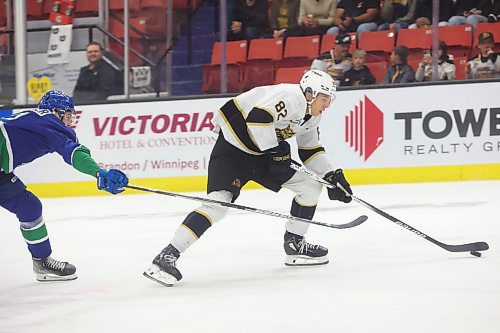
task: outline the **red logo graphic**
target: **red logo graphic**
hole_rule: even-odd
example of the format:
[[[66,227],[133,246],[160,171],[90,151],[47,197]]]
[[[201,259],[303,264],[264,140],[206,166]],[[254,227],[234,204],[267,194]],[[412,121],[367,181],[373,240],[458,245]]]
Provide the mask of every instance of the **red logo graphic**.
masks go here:
[[[71,125],[70,126],[72,129],[76,129],[77,126],[81,116],[82,112],[83,111],[77,111],[76,110],[74,119]]]
[[[365,94],[365,100],[360,102],[345,118],[345,142],[349,144],[366,161],[380,145],[383,141],[383,113]]]

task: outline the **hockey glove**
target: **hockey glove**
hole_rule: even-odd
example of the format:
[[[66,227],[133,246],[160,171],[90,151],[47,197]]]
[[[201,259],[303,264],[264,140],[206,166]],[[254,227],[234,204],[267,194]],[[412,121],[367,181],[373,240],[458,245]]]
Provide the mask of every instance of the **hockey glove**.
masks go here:
[[[349,194],[353,193],[350,187],[350,185],[345,178],[342,169],[336,169],[338,170],[328,172],[325,176],[324,179],[336,187],[332,188],[328,188],[328,195],[331,200],[338,200],[347,203],[351,202],[352,200],[351,196],[346,195],[346,193],[340,188],[336,186],[338,182]]]
[[[115,169],[111,169],[108,171],[100,169],[97,174],[97,186],[99,190],[104,190],[112,194],[116,194],[120,193],[124,191],[123,187],[127,186],[129,181],[127,176],[121,170]]]
[[[279,168],[277,169],[286,168],[290,168],[291,160],[290,146],[288,142],[284,141],[280,141],[278,146],[269,149],[265,151],[270,159],[271,164],[271,168]]]

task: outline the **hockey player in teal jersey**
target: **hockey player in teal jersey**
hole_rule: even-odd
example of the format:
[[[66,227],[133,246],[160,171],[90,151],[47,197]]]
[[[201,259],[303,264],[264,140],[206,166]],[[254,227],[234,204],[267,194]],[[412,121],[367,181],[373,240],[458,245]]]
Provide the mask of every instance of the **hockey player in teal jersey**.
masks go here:
[[[65,162],[81,172],[97,178],[97,188],[113,194],[123,193],[123,187],[128,184],[128,178],[122,171],[115,169],[105,170],[101,169],[92,157],[88,148],[78,142],[75,131],[69,127],[72,123],[75,115],[73,99],[60,91],[49,91],[41,99],[37,109],[21,112],[5,118],[0,118],[0,206],[15,214],[20,222],[20,229],[33,259],[33,270],[38,281],[50,281],[73,280],[77,278],[75,266],[69,263],[56,260],[51,257],[52,252],[47,229],[42,216],[42,205],[40,201],[34,194],[27,190],[25,184],[13,173],[16,167],[30,162],[41,156],[55,152],[61,156]]]

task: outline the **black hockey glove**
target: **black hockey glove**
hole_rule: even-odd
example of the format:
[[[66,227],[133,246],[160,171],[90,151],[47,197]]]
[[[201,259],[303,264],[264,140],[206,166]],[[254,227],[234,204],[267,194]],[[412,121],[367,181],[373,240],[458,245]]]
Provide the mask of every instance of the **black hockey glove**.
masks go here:
[[[338,182],[349,194],[353,193],[350,187],[350,185],[345,178],[342,169],[336,169],[338,170],[328,172],[323,178],[331,184],[335,186],[335,188],[328,188],[328,195],[331,200],[338,200],[343,202],[348,203],[352,201],[352,197],[346,195],[344,191],[337,186]]]
[[[288,142],[284,141],[280,141],[278,146],[269,149],[265,151],[270,159],[271,168],[276,168],[280,169],[285,168],[290,168],[291,161],[291,157],[290,146]]]

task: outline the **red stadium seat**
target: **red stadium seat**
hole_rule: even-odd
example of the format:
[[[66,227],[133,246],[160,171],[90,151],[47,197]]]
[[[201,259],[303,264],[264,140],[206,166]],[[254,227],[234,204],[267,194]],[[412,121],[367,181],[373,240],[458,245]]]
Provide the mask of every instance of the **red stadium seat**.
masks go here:
[[[6,16],[7,18],[6,11],[5,0],[0,0],[0,27],[5,27],[6,25]]]
[[[8,41],[8,37],[9,35],[5,33],[0,33],[0,54],[8,52],[7,51]],[[6,27],[1,27],[0,25],[0,32],[6,30]]]
[[[418,29],[401,29],[398,34],[397,38],[396,45],[404,45],[410,49],[410,58],[422,58],[422,51],[426,49],[431,49],[432,45],[432,28],[420,28]]]
[[[114,10],[118,10],[123,11],[124,7],[124,1],[122,0],[109,0],[109,9],[113,11]],[[130,11],[135,10],[139,10],[141,7],[141,0],[129,0],[129,9]]]
[[[311,68],[308,66],[306,67],[290,67],[278,68],[276,72],[274,84],[285,83],[299,83],[300,79],[305,72]]]
[[[439,39],[445,42],[448,48],[448,53],[453,55],[456,57],[465,56],[469,57],[471,53],[472,45],[472,33],[473,29],[472,25],[467,24],[465,25],[439,27]]]
[[[243,83],[243,90],[247,90],[257,86],[268,85],[273,84],[274,80],[275,64],[282,60],[283,44],[283,38],[278,38],[276,39],[255,39],[251,41],[249,48],[248,56],[246,65],[244,66]]]
[[[246,62],[248,43],[245,39],[240,41],[235,41],[227,42],[226,47],[227,79],[227,92],[241,92],[242,70],[241,68],[242,64]],[[202,65],[203,71],[203,83],[202,90],[206,93],[220,93],[220,75],[221,53],[221,42],[216,42],[213,47],[211,63],[212,64]]]
[[[43,4],[44,6],[43,0],[27,0],[26,3],[26,7],[27,15],[28,19],[37,19],[41,17],[43,13]],[[2,11],[5,12],[5,5],[2,3],[0,3],[0,6],[3,6]]]
[[[247,56],[248,42],[245,40],[238,41],[233,41],[227,42],[226,47],[226,64],[235,64],[242,63],[246,62]],[[211,61],[211,65],[221,65],[221,42],[215,42],[213,48]]]
[[[456,80],[465,80],[466,78],[466,73],[468,57],[457,57],[455,58],[454,59],[454,63],[456,67]]]
[[[370,70],[375,77],[377,85],[378,84],[380,84],[387,71],[388,66],[386,62],[372,62],[370,63],[366,63],[366,65]]]
[[[157,37],[161,38],[166,35],[167,27],[166,17],[162,11],[156,10],[153,8],[148,8],[133,12],[129,19],[129,25],[139,30],[150,37]],[[110,15],[110,31],[114,34],[118,32],[118,35],[123,36],[123,25],[116,17],[122,20],[124,19],[123,11],[116,10],[113,15]],[[131,28],[131,38],[139,38]],[[175,27],[176,16],[173,16],[173,24]]]
[[[144,41],[141,39],[131,39],[129,43],[129,48],[134,50],[143,55],[147,57],[147,47],[144,45]],[[120,44],[110,39],[109,44],[110,51],[122,60],[124,57],[124,47]],[[140,58],[133,53],[129,51],[129,62],[130,66],[142,66],[144,62]]]
[[[201,1],[197,0],[173,0],[173,6],[171,6],[175,9],[184,9],[192,7],[196,7],[199,3]],[[142,8],[153,7],[167,8],[167,0],[142,0],[141,4]]]
[[[280,67],[301,67],[310,65],[313,59],[317,57],[318,55],[320,43],[320,36],[314,35],[315,36],[292,37],[288,37],[285,44],[283,58],[282,62],[280,63]]]
[[[75,1],[75,12],[79,13],[84,12],[90,12],[97,13],[99,10],[99,5],[98,0],[87,0],[83,1]]]
[[[46,0],[43,3],[42,14],[46,16],[48,16],[52,10],[53,2],[54,1]],[[0,4],[1,6],[1,1]]]
[[[277,38],[275,39],[255,39],[251,41],[248,52],[248,56],[247,60],[264,59],[268,59],[276,61],[280,61],[283,57],[283,38]]]
[[[124,25],[118,20],[110,16],[109,23],[109,31],[116,37],[123,39],[124,37]],[[141,17],[136,18],[129,18],[129,26],[134,28],[142,32],[146,33],[146,19]],[[129,29],[129,38],[134,38],[138,39],[143,37],[137,33],[133,29]]]
[[[364,32],[360,35],[359,42],[359,48],[365,50],[367,53],[366,62],[378,62],[385,61],[394,48],[396,36],[393,30],[386,30],[384,31],[370,31]]]
[[[416,72],[418,69],[419,65],[422,60],[421,58],[416,58],[417,57],[413,58],[409,58],[408,60],[408,64],[413,70],[416,74]]]

